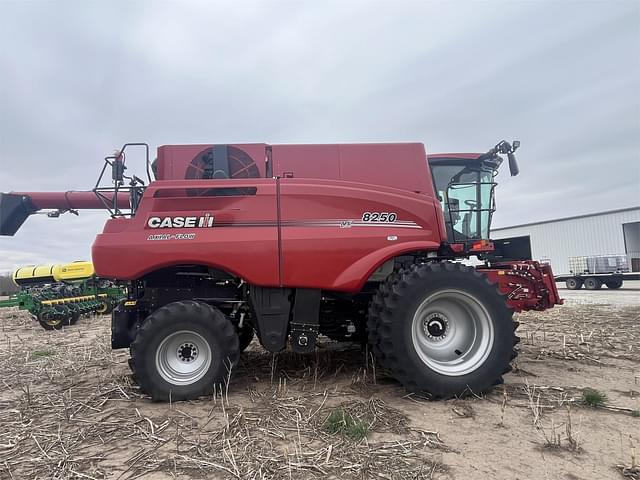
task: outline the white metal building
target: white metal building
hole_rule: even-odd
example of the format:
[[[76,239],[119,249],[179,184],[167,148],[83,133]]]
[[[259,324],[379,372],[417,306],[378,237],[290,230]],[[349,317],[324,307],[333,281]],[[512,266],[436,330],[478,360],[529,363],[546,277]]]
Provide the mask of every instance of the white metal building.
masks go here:
[[[568,258],[576,256],[627,254],[629,265],[633,271],[640,271],[640,206],[590,214],[492,229],[491,239],[507,239],[524,244],[530,241],[531,259],[550,261],[554,272],[557,275],[569,273]]]

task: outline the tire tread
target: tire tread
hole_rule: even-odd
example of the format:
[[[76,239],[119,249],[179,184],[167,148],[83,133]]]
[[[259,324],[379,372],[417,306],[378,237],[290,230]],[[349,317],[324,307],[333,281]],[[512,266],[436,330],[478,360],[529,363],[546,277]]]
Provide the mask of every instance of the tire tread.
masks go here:
[[[508,317],[512,329],[509,336],[512,340],[509,350],[509,359],[502,369],[504,374],[512,370],[510,363],[517,357],[518,351],[514,348],[521,339],[514,333],[520,323],[513,320],[513,310],[507,306],[506,298],[486,276],[472,267],[453,262],[415,263],[395,271],[387,279],[373,296],[370,304],[367,322],[368,342],[378,364],[387,370],[409,390],[429,393],[435,398],[449,398],[468,393],[482,393],[478,392],[446,391],[440,387],[434,388],[430,385],[422,385],[414,373],[414,368],[404,352],[399,352],[394,344],[393,327],[398,322],[394,314],[399,305],[398,301],[408,294],[410,288],[422,283],[428,283],[429,279],[437,275],[463,273],[479,279],[484,279],[486,293],[498,295],[505,308],[502,314]],[[501,374],[485,381],[483,391],[503,382]]]

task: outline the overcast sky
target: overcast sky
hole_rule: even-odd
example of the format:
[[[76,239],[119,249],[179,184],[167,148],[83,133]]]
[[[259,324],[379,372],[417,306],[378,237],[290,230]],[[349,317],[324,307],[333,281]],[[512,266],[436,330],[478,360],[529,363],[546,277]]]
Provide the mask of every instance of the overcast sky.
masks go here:
[[[520,176],[510,179],[506,169],[500,174],[494,227],[640,204],[640,1],[531,1],[439,2],[403,1],[122,2],[0,1],[0,191],[88,189],[95,182],[103,157],[126,141],[146,141],[153,147],[173,143],[231,143],[235,142],[310,143],[402,141],[424,141],[429,152],[485,151],[501,139],[521,139]],[[106,218],[102,212],[53,219],[32,216],[15,237],[0,237],[0,272],[26,263],[71,261],[90,258],[90,244]]]

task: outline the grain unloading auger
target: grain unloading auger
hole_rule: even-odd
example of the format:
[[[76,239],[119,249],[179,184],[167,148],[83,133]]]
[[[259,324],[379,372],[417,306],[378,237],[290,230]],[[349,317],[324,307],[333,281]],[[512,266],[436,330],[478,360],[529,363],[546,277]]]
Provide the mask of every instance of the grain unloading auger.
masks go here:
[[[0,193],[0,235],[13,237],[30,215],[46,211],[47,216],[55,218],[64,213],[71,213],[78,214],[78,210],[88,210],[107,209],[114,216],[125,215],[125,211],[134,211],[144,190],[144,181],[134,175],[130,176],[125,175],[125,153],[126,148],[144,147],[147,167],[147,181],[151,181],[151,166],[149,162],[149,148],[147,144],[141,143],[128,143],[123,146],[122,150],[111,156],[105,157],[103,168],[93,189],[89,191],[41,192],[22,192]],[[112,185],[106,187],[101,185],[108,167],[112,170]]]
[[[514,154],[518,144],[503,141],[484,154],[444,154],[427,156],[423,144],[266,145],[258,144],[161,146],[152,165],[145,146],[148,183],[133,175],[126,177],[125,152],[132,143],[107,160],[93,192],[15,193],[0,197],[0,234],[13,235],[28,216],[41,209],[53,209],[50,215],[87,208],[106,207],[112,215],[91,247],[97,275],[127,284],[128,297],[112,313],[112,348],[131,348],[130,365],[141,388],[157,400],[187,399],[211,392],[214,384],[223,381],[255,334],[266,349],[277,353],[288,346],[299,353],[314,352],[318,335],[367,344],[380,364],[409,389],[444,397],[484,391],[499,382],[517,353],[513,311],[546,309],[560,303],[550,266],[515,256],[499,244],[502,260],[495,262],[496,244],[489,239],[497,170],[506,154],[512,175],[519,173]],[[486,262],[474,268],[459,261],[474,255]],[[110,167],[113,187],[101,187],[101,181]]]

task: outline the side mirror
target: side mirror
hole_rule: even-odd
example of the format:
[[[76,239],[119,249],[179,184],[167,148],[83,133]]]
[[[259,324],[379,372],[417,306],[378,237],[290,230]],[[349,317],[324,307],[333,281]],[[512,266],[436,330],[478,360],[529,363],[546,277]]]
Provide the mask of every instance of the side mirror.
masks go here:
[[[513,176],[517,176],[519,173],[519,168],[515,155],[513,151],[507,154],[509,166],[510,174],[513,178]],[[513,150],[515,150],[515,141],[514,144],[514,148]]]
[[[508,148],[506,153],[508,158],[510,173],[511,176],[517,176],[519,173],[519,167],[515,156],[515,152],[520,146],[520,141],[514,140],[509,147],[507,143]]]

